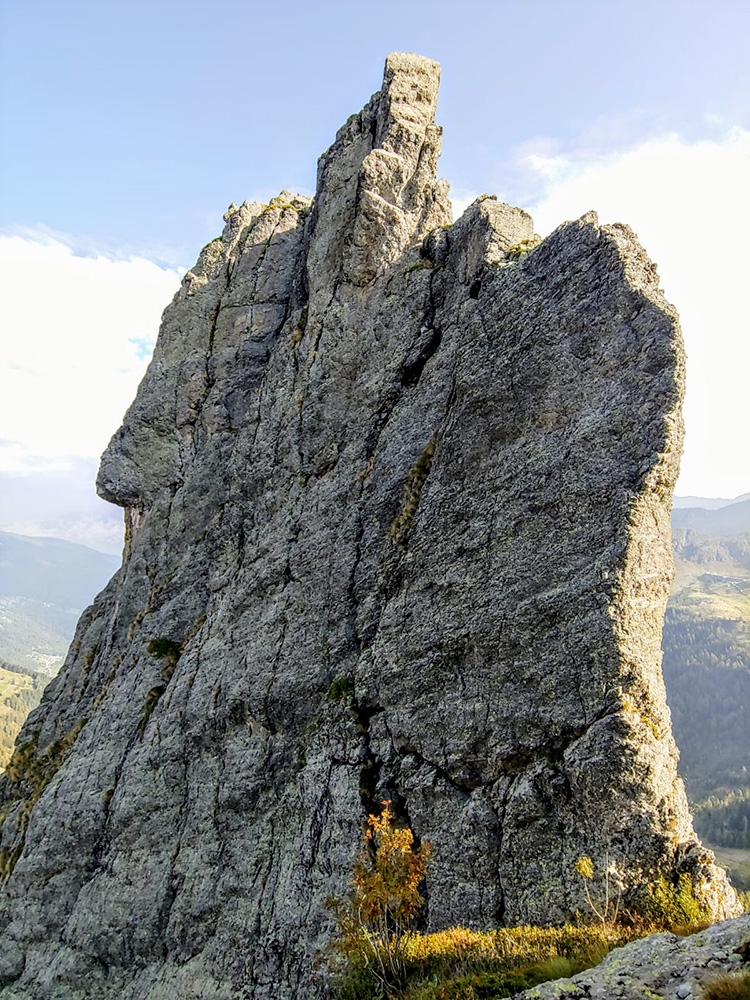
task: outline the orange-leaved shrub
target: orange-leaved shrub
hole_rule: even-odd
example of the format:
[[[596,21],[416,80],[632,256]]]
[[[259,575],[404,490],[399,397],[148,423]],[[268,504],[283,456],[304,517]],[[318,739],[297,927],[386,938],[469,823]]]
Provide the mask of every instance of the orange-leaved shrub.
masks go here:
[[[425,877],[430,853],[430,845],[426,843],[415,848],[413,833],[408,827],[396,827],[390,801],[383,801],[380,815],[369,815],[363,837],[363,843],[355,861],[351,895],[346,899],[332,897],[326,902],[338,926],[339,935],[333,946],[353,966],[375,980],[385,996],[390,996],[404,985],[408,966],[406,946],[410,928],[423,901],[418,888]]]

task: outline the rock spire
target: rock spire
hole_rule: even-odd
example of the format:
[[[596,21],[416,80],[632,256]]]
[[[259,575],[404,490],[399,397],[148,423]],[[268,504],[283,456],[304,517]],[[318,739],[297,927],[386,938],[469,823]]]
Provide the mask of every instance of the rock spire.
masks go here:
[[[452,225],[446,183],[435,178],[442,132],[434,122],[439,66],[416,55],[391,55],[381,91],[345,124],[320,160],[314,201],[283,193],[268,204],[231,206],[222,236],[206,246],[165,314],[151,365],[100,466],[99,492],[125,509],[127,536],[123,566],[80,621],[66,664],[27,723],[0,787],[3,888],[0,916],[0,996],[17,999],[314,998],[327,990],[313,963],[331,928],[322,901],[346,885],[363,815],[385,797],[434,852],[427,888],[429,927],[559,921],[583,905],[576,858],[616,861],[634,892],[655,874],[690,873],[715,917],[733,913],[737,898],[692,833],[660,670],[660,631],[671,575],[669,510],[680,450],[684,361],[676,314],[659,290],[656,272],[626,225],[600,226],[594,213],[563,225],[537,246],[528,214],[485,196]]]

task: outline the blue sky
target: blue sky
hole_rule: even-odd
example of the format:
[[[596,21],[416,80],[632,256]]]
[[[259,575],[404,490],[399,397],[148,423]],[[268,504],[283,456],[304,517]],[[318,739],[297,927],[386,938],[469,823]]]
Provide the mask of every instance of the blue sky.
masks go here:
[[[732,496],[750,490],[750,464],[744,444],[740,373],[748,369],[748,320],[739,295],[727,297],[727,285],[745,281],[750,260],[744,243],[750,140],[750,5],[744,1],[497,0],[493,2],[238,2],[234,0],[0,0],[0,243],[15,289],[45,285],[64,290],[32,310],[6,306],[2,322],[23,329],[20,346],[0,357],[0,392],[9,402],[0,413],[0,443],[8,452],[0,473],[33,492],[34,478],[58,474],[63,507],[67,480],[89,473],[137,385],[158,325],[158,314],[201,246],[218,232],[228,202],[268,198],[283,188],[313,194],[316,161],[342,123],[379,87],[386,53],[415,50],[441,61],[443,74],[438,117],[446,132],[440,172],[450,181],[457,208],[484,191],[533,210],[540,233],[592,207],[604,221],[631,222],[660,268],[667,294],[681,311],[692,369],[688,401],[688,439],[681,492]],[[42,415],[75,409],[79,424],[44,441]],[[105,386],[85,407],[81,389],[88,378]],[[20,526],[19,513],[0,507],[0,526]],[[91,517],[104,516],[92,499]],[[24,437],[36,420],[36,438]]]
[[[38,224],[87,237],[115,250],[130,247],[189,266],[199,246],[214,233],[228,201],[287,188],[314,191],[316,159],[341,125],[378,86],[388,51],[418,51],[440,61],[444,70],[439,117],[446,130],[441,172],[459,189],[491,191],[509,200],[530,202],[538,191],[516,162],[519,147],[533,143],[578,152],[613,151],[646,136],[675,130],[687,138],[714,135],[725,125],[750,125],[749,5],[742,1],[537,0],[482,2],[258,2],[175,0],[2,0],[2,142],[11,155],[4,162],[1,224]]]

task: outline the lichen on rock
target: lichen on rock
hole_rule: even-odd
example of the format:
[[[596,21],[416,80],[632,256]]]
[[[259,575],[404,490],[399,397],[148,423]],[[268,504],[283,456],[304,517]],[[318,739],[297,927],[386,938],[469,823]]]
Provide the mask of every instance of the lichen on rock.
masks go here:
[[[435,175],[442,133],[434,121],[440,67],[417,55],[392,55],[387,60],[383,88],[342,129],[320,161],[314,200],[283,193],[268,204],[230,205],[221,239],[208,244],[165,313],[154,355],[134,402],[102,459],[97,486],[103,498],[124,507],[128,531],[123,567],[81,620],[64,668],[24,727],[17,753],[34,756],[62,739],[66,749],[37,796],[9,771],[0,781],[1,847],[13,861],[0,904],[0,982],[13,998],[315,997],[326,993],[312,960],[331,930],[322,902],[346,883],[363,815],[384,798],[433,849],[425,916],[431,928],[560,921],[585,905],[574,862],[584,853],[598,869],[612,860],[634,892],[655,876],[691,875],[713,917],[737,911],[735,893],[694,836],[680,779],[660,668],[661,624],[671,576],[669,513],[681,446],[684,360],[676,312],[663,300],[655,270],[627,226],[601,226],[593,213],[563,225],[537,246],[530,216],[493,198],[479,199],[452,225],[446,184]]]

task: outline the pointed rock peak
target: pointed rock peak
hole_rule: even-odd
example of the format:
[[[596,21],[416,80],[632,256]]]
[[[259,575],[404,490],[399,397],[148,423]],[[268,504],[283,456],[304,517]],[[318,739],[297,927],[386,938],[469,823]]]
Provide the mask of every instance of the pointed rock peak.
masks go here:
[[[379,126],[384,131],[376,137],[376,145],[383,146],[388,127],[397,122],[407,122],[423,127],[434,123],[440,79],[440,63],[412,53],[392,53],[386,59],[383,83],[380,94]]]
[[[440,74],[439,64],[418,55],[397,53],[387,57],[382,88],[357,115],[352,116],[338,133],[335,142],[320,159],[308,265],[309,285],[313,312],[317,289],[330,288],[331,279],[362,286],[370,283],[387,269],[405,249],[421,240],[429,230],[453,221],[446,182],[436,180],[443,130],[434,123]]]

